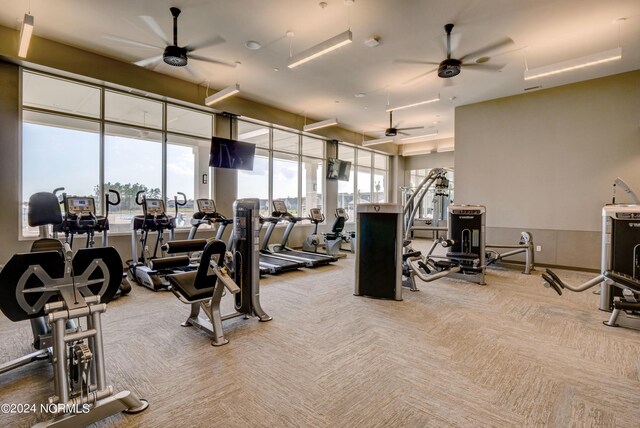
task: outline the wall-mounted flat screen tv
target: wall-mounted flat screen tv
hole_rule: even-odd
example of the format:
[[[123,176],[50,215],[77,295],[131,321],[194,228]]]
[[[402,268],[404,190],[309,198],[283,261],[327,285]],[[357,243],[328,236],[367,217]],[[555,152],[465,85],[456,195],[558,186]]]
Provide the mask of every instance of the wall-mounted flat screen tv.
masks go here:
[[[333,158],[329,158],[327,165],[327,179],[335,179],[343,181],[348,181],[349,179],[351,167],[351,162],[337,159]]]
[[[245,170],[253,170],[253,166],[255,153],[255,144],[244,142],[218,137],[212,137],[209,164],[210,167],[221,168]]]

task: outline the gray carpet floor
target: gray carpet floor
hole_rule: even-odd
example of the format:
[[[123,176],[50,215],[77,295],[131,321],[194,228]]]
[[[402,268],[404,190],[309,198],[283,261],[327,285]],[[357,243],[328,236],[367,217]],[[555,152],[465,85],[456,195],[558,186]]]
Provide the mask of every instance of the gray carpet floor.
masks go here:
[[[560,295],[542,286],[539,269],[529,277],[507,268],[489,268],[485,287],[450,278],[419,285],[421,292],[404,291],[404,301],[383,301],[354,296],[354,256],[329,266],[261,279],[261,305],[274,320],[266,323],[239,318],[224,323],[229,345],[214,348],[201,330],[181,327],[190,310],[169,292],[154,292],[135,285],[131,295],[112,302],[103,318],[108,380],[118,390],[128,389],[149,400],[149,410],[137,415],[115,415],[96,424],[105,427],[454,427],[640,427],[640,332],[632,329],[607,327],[602,324],[609,314],[598,311],[598,296],[589,292]],[[50,396],[53,374],[49,364],[41,361],[0,376],[0,403],[42,403]],[[31,337],[28,322],[14,323],[0,316],[0,362],[29,353]],[[47,418],[44,414],[0,414],[0,426],[24,427]],[[559,270],[571,284],[588,280],[593,274]]]

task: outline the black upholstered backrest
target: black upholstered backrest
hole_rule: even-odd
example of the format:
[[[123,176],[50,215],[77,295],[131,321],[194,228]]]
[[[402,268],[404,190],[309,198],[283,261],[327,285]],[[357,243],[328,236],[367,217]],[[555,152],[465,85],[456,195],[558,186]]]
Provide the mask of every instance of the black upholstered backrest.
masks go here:
[[[193,287],[197,289],[202,289],[210,287],[214,285],[218,277],[214,274],[209,274],[209,267],[213,256],[218,255],[217,265],[221,267],[224,263],[224,257],[226,249],[226,245],[223,241],[215,239],[211,239],[206,245],[203,251]]]
[[[28,223],[31,227],[53,224],[51,225],[56,225],[62,222],[62,216],[58,199],[53,193],[47,192],[39,192],[32,195],[29,200],[28,211]]]
[[[339,233],[343,231],[345,223],[345,218],[340,216],[335,218],[334,223],[333,221],[331,232],[334,233]]]

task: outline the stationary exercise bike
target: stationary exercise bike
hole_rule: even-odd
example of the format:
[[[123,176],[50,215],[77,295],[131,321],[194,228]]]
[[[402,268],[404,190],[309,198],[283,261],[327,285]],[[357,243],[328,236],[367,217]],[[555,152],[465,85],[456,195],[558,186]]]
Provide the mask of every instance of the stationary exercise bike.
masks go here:
[[[336,216],[330,232],[322,234],[322,239],[318,233],[318,225],[326,220],[320,209],[313,207],[310,211],[310,216],[309,220],[315,225],[313,233],[308,236],[303,242],[303,251],[318,253],[319,249],[323,249],[325,253],[331,256],[341,258],[346,257],[346,254],[340,252],[343,244],[349,245],[349,251],[355,253],[355,233],[351,232],[344,232],[344,227],[348,217],[344,209],[340,208],[336,209]]]
[[[119,205],[121,200],[120,195],[116,190],[109,190],[105,195],[105,216],[98,216],[96,213],[96,206],[94,197],[80,196],[69,196],[65,193],[62,194],[62,199],[60,203],[64,209],[64,214],[60,223],[53,225],[54,237],[59,233],[64,233],[64,242],[73,248],[74,237],[77,235],[86,235],[86,239],[85,248],[93,248],[95,245],[95,233],[102,233],[102,247],[108,246],[109,217],[109,207]],[[131,290],[131,286],[127,277],[126,273],[123,273],[122,282],[117,295],[127,295]],[[63,191],[65,188],[57,188],[52,193],[57,196],[58,192]],[[111,193],[115,198],[111,201]]]
[[[136,195],[135,203],[142,207],[143,215],[136,215],[132,221],[132,254],[133,258],[129,266],[129,276],[140,285],[144,286],[154,291],[167,288],[169,284],[165,278],[168,274],[187,269],[190,264],[190,258],[186,255],[167,257],[164,248],[164,233],[169,231],[169,240],[173,241],[176,224],[175,220],[180,206],[186,205],[186,194],[178,192],[183,198],[182,202],[178,201],[178,196],[174,197],[176,217],[167,216],[164,200],[156,198],[147,198],[144,191],[139,191]],[[150,231],[156,234],[153,252],[149,252],[148,241]],[[138,241],[141,245],[138,253]]]

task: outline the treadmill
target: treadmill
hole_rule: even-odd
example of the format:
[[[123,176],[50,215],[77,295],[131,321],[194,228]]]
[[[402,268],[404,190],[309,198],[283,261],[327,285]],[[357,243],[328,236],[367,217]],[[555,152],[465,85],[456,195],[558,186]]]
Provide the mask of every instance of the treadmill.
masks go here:
[[[276,223],[281,219],[287,220],[288,224],[280,244],[273,245],[271,249],[271,253],[277,256],[281,256],[294,261],[298,261],[304,263],[305,267],[314,267],[326,265],[337,261],[339,259],[333,256],[296,250],[287,247],[288,240],[294,225],[298,222],[306,219],[306,218],[294,216],[293,214],[289,213],[284,200],[273,200],[273,205],[274,211],[272,219],[277,219],[277,222],[271,221],[267,230],[261,251],[269,251],[268,243]]]
[[[271,274],[275,274],[298,269],[306,265],[298,260],[294,260],[271,253],[267,248],[266,250],[260,249],[259,260],[260,271]],[[260,217],[260,222],[259,231],[261,230],[265,221],[270,223],[267,229],[263,246],[266,247],[266,244],[271,233],[272,218],[267,219],[261,216]],[[278,219],[276,223],[280,220]]]
[[[191,221],[192,227],[189,234],[188,239],[194,239],[199,226],[204,224],[209,225],[218,225],[215,239],[221,240],[228,225],[233,224],[233,219],[228,218],[217,211],[215,203],[212,199],[196,199],[198,212],[195,212]],[[278,267],[268,263],[263,264],[261,260],[260,265],[260,275],[262,275],[279,272]],[[233,231],[229,237],[227,244],[227,251],[233,253],[235,245],[235,241]]]

